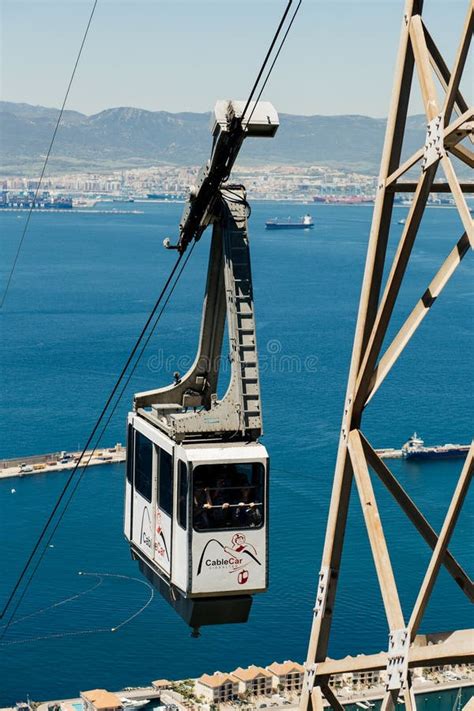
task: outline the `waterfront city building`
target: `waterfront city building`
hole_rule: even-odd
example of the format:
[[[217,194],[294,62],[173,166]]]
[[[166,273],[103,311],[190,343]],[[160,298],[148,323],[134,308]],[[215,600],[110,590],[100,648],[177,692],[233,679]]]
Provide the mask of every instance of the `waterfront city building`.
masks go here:
[[[263,695],[270,695],[272,691],[273,674],[265,669],[252,665],[245,669],[239,667],[231,673],[237,678],[239,685],[239,692],[242,694],[248,694],[252,696]]]
[[[274,662],[265,668],[273,674],[273,688],[278,691],[299,693],[302,687],[304,675],[304,666],[292,661],[286,661],[282,663]]]
[[[114,694],[104,689],[95,689],[87,691],[80,692],[84,711],[123,711],[123,705],[120,699]]]
[[[213,704],[231,701],[237,698],[239,690],[239,683],[237,679],[230,674],[217,672],[211,675],[204,674],[195,682],[195,694],[199,697],[203,697],[208,701]]]

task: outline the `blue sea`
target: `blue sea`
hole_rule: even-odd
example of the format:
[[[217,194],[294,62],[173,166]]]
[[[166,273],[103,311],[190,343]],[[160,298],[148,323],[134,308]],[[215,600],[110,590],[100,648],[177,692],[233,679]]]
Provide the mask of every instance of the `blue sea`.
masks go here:
[[[271,454],[271,568],[269,593],[255,598],[249,624],[203,629],[200,639],[192,639],[186,626],[159,596],[154,596],[130,558],[122,533],[123,465],[96,466],[87,472],[1,645],[0,707],[21,698],[46,699],[76,696],[81,688],[137,686],[158,678],[182,678],[249,664],[305,658],[319,567],[352,342],[372,210],[362,206],[310,206],[254,202],[250,225],[264,416],[264,442]],[[139,213],[34,213],[3,313],[1,345],[2,408],[0,458],[82,448],[177,255],[162,248],[163,237],[176,238],[182,205],[134,203]],[[363,417],[365,434],[375,447],[400,446],[416,429],[428,443],[468,442],[472,435],[473,311],[473,262],[468,254]],[[195,249],[173,297],[103,440],[108,445],[124,441],[125,419],[134,392],[169,383],[175,370],[184,371],[196,350],[210,236],[206,233]],[[353,492],[329,654],[334,656],[387,649],[387,629],[357,495]],[[1,600],[6,600],[67,475],[53,473],[0,481]],[[428,209],[395,315],[395,327],[401,324],[463,231],[454,209]],[[429,549],[378,483],[374,483],[407,618],[429,559]],[[440,527],[462,464],[460,460],[418,463],[390,462],[393,470],[436,529]],[[472,626],[468,603],[449,575],[442,569],[421,630],[438,631]],[[4,285],[27,213],[0,213],[2,254],[1,278]],[[450,548],[467,570],[473,564],[472,502],[467,501]],[[264,221],[272,216],[299,216],[310,209],[316,225],[311,232],[265,232]],[[391,254],[402,227],[394,223],[389,250]],[[406,207],[395,208],[395,221],[406,216]]]

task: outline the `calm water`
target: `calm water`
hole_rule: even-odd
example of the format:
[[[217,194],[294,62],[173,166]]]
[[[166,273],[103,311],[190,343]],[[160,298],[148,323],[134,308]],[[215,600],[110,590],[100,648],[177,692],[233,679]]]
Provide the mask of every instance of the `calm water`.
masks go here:
[[[91,469],[84,479],[25,600],[1,647],[0,706],[29,695],[37,699],[76,695],[79,689],[143,684],[160,677],[177,678],[254,663],[305,657],[323,538],[356,311],[371,215],[371,208],[326,206],[311,209],[317,225],[310,234],[266,233],[262,226],[268,217],[303,214],[305,207],[256,203],[250,222],[264,407],[265,443],[272,456],[271,589],[255,600],[249,625],[206,629],[198,641],[158,596],[133,620],[115,633],[108,632],[145,606],[151,594],[130,558],[121,532],[123,467],[117,465]],[[2,411],[0,457],[82,447],[176,256],[161,247],[162,238],[175,236],[181,205],[136,205],[144,214],[34,214],[1,322]],[[467,257],[367,411],[364,430],[375,446],[399,446],[416,428],[428,442],[467,441],[471,438],[472,375],[472,261]],[[108,445],[124,439],[124,420],[133,392],[168,383],[175,369],[183,371],[194,353],[199,326],[209,240],[206,235],[200,242],[106,436]],[[332,656],[386,649],[387,632],[358,500],[354,493],[330,650]],[[63,482],[62,473],[0,482],[2,572],[0,593],[6,597]],[[429,209],[396,317],[401,323],[462,231],[454,210]],[[385,493],[380,490],[382,514],[405,609],[413,603],[429,552]],[[460,461],[414,464],[393,461],[393,469],[436,528],[440,526],[460,468]],[[429,632],[472,625],[467,602],[443,570],[422,627]],[[25,213],[0,214],[3,281],[24,223]],[[467,569],[474,556],[465,543],[472,525],[472,509],[466,503],[451,548]],[[77,572],[108,573],[107,577],[79,576]],[[406,215],[405,208],[397,208],[397,218]]]

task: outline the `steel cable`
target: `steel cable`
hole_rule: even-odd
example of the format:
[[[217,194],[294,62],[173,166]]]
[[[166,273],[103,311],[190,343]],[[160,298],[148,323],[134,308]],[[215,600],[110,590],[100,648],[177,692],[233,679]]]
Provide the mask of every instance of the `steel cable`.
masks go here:
[[[271,65],[255,102],[254,106],[246,123],[249,124],[250,122],[256,107],[260,99],[269,79],[277,60],[291,28],[302,3],[302,0],[299,0],[298,4],[295,10],[291,19],[281,42]]]
[[[263,62],[245,105],[241,118],[242,121],[248,108],[269,59],[285,21],[294,0],[289,0],[285,10],[275,33],[269,48]]]
[[[131,351],[123,368],[91,432],[75,466],[68,478],[29,556],[16,583],[5,604],[0,615],[0,620],[4,617],[29,569],[32,562],[68,490],[72,483],[79,466],[96,434],[103,419],[141,343],[149,326],[152,321],[179,266],[183,255],[180,253],[145,324]],[[2,639],[33,577],[44,554],[43,552],[40,559],[28,581],[19,601],[14,610],[0,637]],[[53,530],[54,534],[66,509],[65,508]]]
[[[171,297],[185,267],[190,258],[196,243],[194,242],[176,278],[160,311],[157,316],[153,325],[136,359],[107,419],[89,455],[89,459],[93,456],[106,430],[137,367],[167,305]],[[4,627],[4,631],[0,635],[1,640],[11,624],[18,609],[36,573],[42,562],[50,544],[75,494],[87,468],[87,464],[82,467],[62,511],[51,532],[47,540],[27,582],[18,599],[10,617],[9,621]],[[73,471],[71,477],[77,470],[80,459]],[[0,618],[3,616],[6,610],[5,609]]]

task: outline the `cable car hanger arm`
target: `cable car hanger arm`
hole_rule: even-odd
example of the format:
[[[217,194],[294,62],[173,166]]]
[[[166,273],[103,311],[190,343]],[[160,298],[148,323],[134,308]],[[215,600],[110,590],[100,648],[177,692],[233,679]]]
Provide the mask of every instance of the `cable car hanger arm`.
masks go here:
[[[211,157],[201,169],[198,176],[197,184],[191,187],[189,197],[181,218],[179,239],[177,245],[171,245],[169,239],[164,240],[165,248],[176,249],[182,254],[193,239],[199,240],[204,230],[213,220],[219,190],[230,174],[245,137],[273,137],[278,129],[279,123],[278,115],[270,102],[251,102],[220,100],[215,104],[212,129],[213,141]],[[244,111],[249,114],[249,118],[245,120]]]
[[[250,103],[251,120],[242,123],[243,102],[217,101],[213,129],[214,141],[211,159],[201,172],[198,187],[191,192],[190,200],[184,211],[180,229],[180,240],[176,246],[182,255],[191,239],[199,239],[206,226],[212,222],[213,228],[198,350],[193,365],[181,378],[178,373],[173,384],[159,389],[135,394],[133,409],[177,441],[192,436],[238,437],[254,441],[261,435],[262,428],[256,339],[245,192],[244,186],[223,186],[245,136],[273,136],[278,128],[278,114],[269,102]],[[221,399],[217,399],[217,387],[222,356],[222,341],[227,316],[231,373],[227,391]]]

